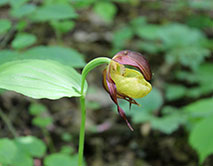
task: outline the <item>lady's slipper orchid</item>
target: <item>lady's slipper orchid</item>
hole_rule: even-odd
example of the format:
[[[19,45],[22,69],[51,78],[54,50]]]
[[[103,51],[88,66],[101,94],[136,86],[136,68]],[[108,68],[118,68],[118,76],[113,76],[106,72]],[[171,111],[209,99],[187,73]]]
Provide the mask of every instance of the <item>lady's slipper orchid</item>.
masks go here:
[[[130,108],[132,103],[133,104],[139,105],[138,104],[133,98],[140,98],[146,96],[152,89],[152,87],[148,80],[151,80],[152,75],[151,72],[149,65],[147,61],[140,53],[131,51],[130,50],[126,50],[117,53],[103,72],[103,85],[110,95],[112,99],[117,106],[118,111],[120,115],[126,122],[130,129],[133,130],[133,129],[128,121],[124,112],[118,103],[117,98],[125,99],[126,100],[130,103]],[[131,66],[136,67],[139,71],[133,69],[127,68],[123,65],[127,65]]]

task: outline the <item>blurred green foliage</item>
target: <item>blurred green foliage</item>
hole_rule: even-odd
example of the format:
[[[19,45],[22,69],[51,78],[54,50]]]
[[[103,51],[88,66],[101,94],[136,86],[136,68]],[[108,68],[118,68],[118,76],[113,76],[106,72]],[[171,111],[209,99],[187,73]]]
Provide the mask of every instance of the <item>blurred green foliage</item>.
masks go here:
[[[207,156],[213,153],[213,142],[211,138],[212,137],[212,133],[213,111],[213,98],[208,98],[206,99],[199,100],[196,102],[192,103],[188,105],[183,108],[184,112],[188,117],[188,123],[191,125],[188,125],[190,132],[189,142],[192,146],[192,147],[196,149],[199,155],[200,163],[202,163]]]
[[[148,24],[145,18],[136,18],[132,23],[132,25],[123,27],[122,29],[115,32],[114,37],[114,50],[126,48],[132,38],[136,35],[143,40],[138,41],[137,45],[138,49],[140,49],[147,52],[147,53],[156,54],[161,52],[165,52],[166,59],[167,63],[172,64],[181,64],[184,66],[190,67],[191,69],[196,70],[201,63],[204,62],[205,58],[210,56],[210,51],[206,48],[204,43],[207,40],[204,34],[200,30],[188,27],[182,24],[173,23],[165,24],[167,25],[162,25]],[[117,42],[121,40],[123,42]]]
[[[77,155],[73,156],[71,156],[68,154],[58,153],[53,154],[50,155],[46,158],[45,158],[44,162],[45,166],[55,166],[62,165],[64,166],[77,165],[78,161],[78,157]]]
[[[22,49],[30,46],[34,44],[36,41],[37,40],[35,35],[24,33],[19,33],[15,38],[12,43],[12,48],[17,49]]]
[[[7,19],[0,19],[0,27],[1,27],[0,31],[0,35],[7,33],[8,31],[11,27],[11,22]]]
[[[26,74],[32,75],[29,69],[36,68],[34,77],[25,82],[16,76],[18,85],[29,85],[29,81],[35,79],[37,74],[47,73],[52,83],[51,87],[45,85],[42,89],[53,88],[52,98],[59,98],[62,93],[80,95],[75,90],[79,88],[79,76],[75,77],[78,81],[66,78],[77,74],[67,67],[82,68],[85,64],[85,56],[73,48],[86,52],[77,47],[78,43],[73,40],[75,32],[85,28],[80,24],[86,21],[86,25],[105,29],[110,32],[106,41],[108,52],[104,53],[113,55],[123,49],[134,49],[147,55],[154,69],[154,87],[151,93],[142,99],[136,99],[142,107],[132,106],[132,110],[127,112],[133,123],[140,125],[148,122],[154,130],[158,130],[166,134],[171,134],[182,126],[189,132],[189,143],[198,153],[201,164],[213,151],[212,131],[213,115],[212,95],[213,91],[213,79],[212,75],[213,67],[212,61],[213,43],[212,35],[213,19],[211,13],[213,9],[212,0],[177,0],[171,3],[164,1],[145,2],[136,0],[45,0],[41,1],[19,0],[0,0],[0,6],[6,14],[0,18],[0,78],[1,86],[14,86],[7,78],[5,73],[13,74],[13,71],[19,70]],[[32,124],[42,130],[47,143],[33,136],[20,137],[13,139],[4,138],[0,139],[0,163],[6,166],[32,166],[34,158],[44,159],[44,166],[71,165],[77,163],[77,157],[70,146],[63,147],[60,152],[46,154],[47,150],[54,149],[48,129],[52,125],[54,125],[54,120],[45,106],[38,103],[30,103],[29,112],[32,116]],[[72,135],[64,132],[61,136],[64,142],[72,141]],[[99,109],[101,105],[91,101],[87,106],[91,109]],[[164,65],[170,67],[165,75],[161,76],[160,69]],[[42,68],[40,63],[35,64],[35,60],[47,60],[46,67]],[[100,20],[98,25],[90,25],[89,19]],[[121,102],[121,107],[128,111],[130,105]],[[19,68],[17,61],[21,63],[27,62],[25,68]],[[27,92],[32,96],[42,97],[41,93],[30,94],[30,88]],[[63,39],[68,36],[72,40],[72,44]],[[55,68],[55,63],[61,63],[60,69]],[[57,71],[54,76],[50,73]],[[46,74],[41,77],[46,79]],[[68,82],[65,86],[63,81]],[[163,80],[162,84],[159,80]]]
[[[12,140],[10,139],[4,138],[0,139],[0,162],[5,166],[9,166],[14,165],[14,166],[18,165],[27,166],[33,166],[34,164],[34,158],[38,158],[37,159],[45,157],[44,162],[44,166],[55,166],[62,165],[64,166],[77,165],[78,160],[78,156],[75,154],[73,154],[73,152],[71,148],[67,146],[68,147],[63,147],[62,151],[54,154],[48,155],[45,156],[46,152],[47,147],[43,141],[35,137],[31,136],[26,136],[24,137],[18,137]]]
[[[69,66],[77,68],[83,67],[85,64],[84,58],[83,55],[73,49],[64,47],[56,46],[36,46],[38,47],[33,47],[25,51],[21,51],[21,52],[17,50],[17,51],[7,49],[3,50],[0,51],[0,64],[2,64],[6,62],[18,60],[34,59],[45,60],[51,60],[59,62],[67,66]]]
[[[14,165],[33,166],[33,157],[42,157],[46,152],[46,147],[44,143],[39,139],[35,137],[31,136],[28,136],[24,137],[18,137],[13,140],[8,139],[6,138],[0,139],[0,160],[1,164],[6,165],[4,166]]]
[[[44,128],[48,127],[49,126],[53,123],[53,121],[52,117],[48,116],[47,108],[45,108],[45,106],[41,104],[40,104],[35,103],[31,104],[29,109],[30,113],[30,114],[35,116],[32,121],[32,124],[39,127]]]

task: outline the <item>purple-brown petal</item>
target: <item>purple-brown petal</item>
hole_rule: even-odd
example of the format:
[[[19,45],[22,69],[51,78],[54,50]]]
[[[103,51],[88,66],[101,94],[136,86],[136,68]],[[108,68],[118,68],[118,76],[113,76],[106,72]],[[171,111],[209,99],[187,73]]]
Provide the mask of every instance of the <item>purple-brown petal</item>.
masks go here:
[[[122,109],[119,105],[117,99],[119,95],[120,94],[117,94],[116,86],[114,82],[111,78],[110,73],[110,68],[103,70],[103,85],[105,89],[109,92],[110,96],[113,101],[117,106],[118,113],[119,113],[121,117],[125,120],[127,124],[130,129],[131,130],[133,131],[134,130],[128,121],[124,111]],[[134,100],[131,98],[127,99],[127,97],[122,96],[122,98],[130,102],[130,104],[132,103],[136,104],[135,100]]]
[[[124,65],[128,65],[133,66],[137,68],[141,71],[144,76],[146,80],[151,80],[152,76],[151,70],[148,62],[145,57],[140,54],[140,53],[128,50],[123,50],[125,51],[121,51],[116,54],[113,59],[114,60],[119,63]]]
[[[117,93],[116,86],[113,80],[111,79],[110,75],[111,74],[107,72],[106,75],[106,81],[110,96],[115,103],[115,104],[119,103],[117,101]]]
[[[121,107],[117,104],[117,108],[120,115],[126,122],[128,126],[130,129],[130,130],[134,131],[134,130],[131,125],[128,121],[126,116],[125,113]]]
[[[116,95],[117,93],[116,97],[122,99],[123,99],[129,102],[129,110],[131,110],[131,105],[134,104],[139,106],[141,104],[139,104],[132,98],[128,96],[126,96],[122,94],[119,94],[116,90]],[[115,97],[112,97],[110,92],[109,91],[109,85],[111,88],[110,84],[112,83],[107,83],[108,81],[106,78],[106,69],[104,69],[103,73],[103,77],[102,82],[103,86],[105,89],[110,95],[110,96],[114,102],[115,98],[114,100]],[[111,91],[113,91],[112,89]],[[114,85],[114,82],[113,83]]]

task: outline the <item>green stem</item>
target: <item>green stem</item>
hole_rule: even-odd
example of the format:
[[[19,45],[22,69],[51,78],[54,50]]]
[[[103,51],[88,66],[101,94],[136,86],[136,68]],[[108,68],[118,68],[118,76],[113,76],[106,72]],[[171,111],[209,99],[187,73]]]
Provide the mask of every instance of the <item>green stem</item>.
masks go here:
[[[99,58],[94,59],[87,64],[84,68],[82,72],[81,89],[81,94],[85,96],[84,87],[86,80],[86,78],[89,72],[96,67],[102,64],[108,63],[106,64],[110,63],[111,59],[103,57],[99,57]]]
[[[0,109],[0,116],[5,123],[11,133],[14,137],[17,137],[18,135],[16,132],[16,131],[12,124],[10,120],[7,116],[8,115],[4,115],[6,114]]]
[[[47,129],[46,128],[42,128],[42,130],[43,134],[47,141],[47,145],[50,150],[51,154],[52,153],[56,152],[56,150],[52,139]]]
[[[81,109],[81,125],[80,132],[79,145],[79,149],[78,156],[79,154],[78,162],[78,166],[83,166],[83,158],[84,146],[85,130],[86,113],[85,101],[85,97],[83,96],[82,95],[80,99]]]
[[[83,166],[83,158],[84,146],[85,130],[86,112],[86,108],[85,101],[86,91],[84,90],[86,79],[87,76],[90,71],[96,67],[102,64],[106,63],[108,64],[111,60],[111,59],[103,57],[99,57],[89,62],[84,68],[82,72],[81,93],[80,101],[81,109],[81,119],[80,136],[79,141],[78,158],[78,166]]]

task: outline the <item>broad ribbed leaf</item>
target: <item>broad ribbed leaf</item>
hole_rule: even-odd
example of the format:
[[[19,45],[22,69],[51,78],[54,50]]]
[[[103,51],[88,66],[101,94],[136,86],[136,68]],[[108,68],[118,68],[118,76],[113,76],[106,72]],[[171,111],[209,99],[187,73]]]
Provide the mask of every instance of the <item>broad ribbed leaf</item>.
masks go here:
[[[19,60],[35,59],[40,60],[52,60],[57,61],[65,65],[70,66],[75,68],[79,68],[84,66],[85,64],[85,62],[82,54],[71,48],[55,46],[39,46],[31,48],[24,52],[13,51],[11,50],[1,50],[0,53],[0,64],[2,64],[10,61]]]
[[[43,98],[53,99],[57,99],[63,97],[73,97],[71,96],[80,97],[81,81],[81,75],[74,70],[73,68],[65,66],[61,64],[54,61],[42,60],[23,60],[21,61],[14,61],[6,63],[0,66],[0,88],[10,90],[12,90],[30,97],[38,99]],[[85,90],[87,89],[87,85],[85,85]]]

